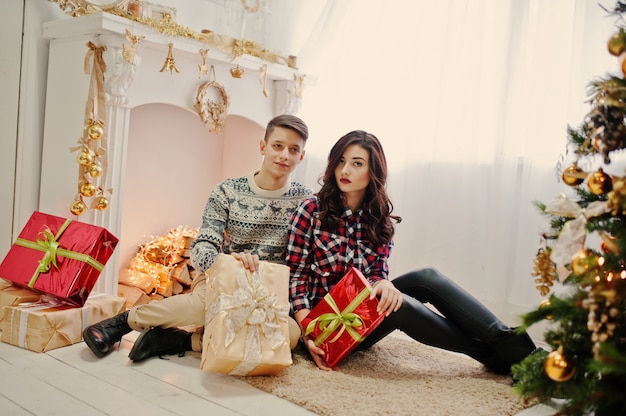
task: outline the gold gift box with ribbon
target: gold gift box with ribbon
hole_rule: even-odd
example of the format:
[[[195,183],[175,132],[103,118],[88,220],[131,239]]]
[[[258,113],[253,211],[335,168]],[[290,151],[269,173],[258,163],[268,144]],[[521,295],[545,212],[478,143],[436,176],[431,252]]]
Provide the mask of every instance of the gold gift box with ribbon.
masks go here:
[[[289,268],[283,265],[261,261],[259,272],[251,273],[243,267],[242,263],[230,255],[220,254],[217,260],[207,272],[206,314],[201,365],[203,371],[243,376],[274,375],[293,363],[289,342],[289,305],[288,300]]]
[[[75,307],[50,301],[45,294],[40,301],[13,306],[4,307],[4,318],[0,325],[2,330],[1,341],[7,343],[37,352],[43,352],[77,343],[82,341],[82,332],[85,327],[116,315],[124,310],[125,304],[125,299],[115,296],[99,294],[90,296],[83,307]]]

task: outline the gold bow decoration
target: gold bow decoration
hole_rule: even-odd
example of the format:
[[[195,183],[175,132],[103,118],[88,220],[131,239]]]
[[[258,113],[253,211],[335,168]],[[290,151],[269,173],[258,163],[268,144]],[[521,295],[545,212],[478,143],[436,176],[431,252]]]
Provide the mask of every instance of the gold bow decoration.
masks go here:
[[[584,248],[587,232],[586,228],[587,219],[600,216],[611,211],[610,206],[604,201],[593,201],[585,210],[576,203],[563,194],[561,194],[548,204],[545,209],[547,213],[561,216],[573,219],[566,222],[560,232],[556,243],[552,250],[551,257],[552,261],[556,264],[558,277],[561,282],[565,280],[569,274],[564,265],[570,263],[574,255]]]
[[[236,277],[239,288],[231,295],[222,293],[207,309],[206,322],[210,322],[218,313],[226,313],[223,322],[227,332],[223,346],[228,347],[243,329],[247,329],[243,360],[229,373],[235,375],[246,375],[262,362],[262,355],[261,336],[265,338],[274,351],[289,340],[279,325],[288,321],[289,305],[278,305],[278,296],[269,293],[262,283],[260,276],[262,272],[263,264],[261,268],[253,273],[243,269],[238,271]]]
[[[369,296],[371,291],[369,287],[365,287],[359,293],[346,307],[343,311],[340,311],[336,303],[330,294],[326,294],[324,299],[334,312],[322,314],[309,322],[305,331],[305,335],[311,334],[317,325],[322,332],[314,340],[316,346],[320,345],[330,337],[330,335],[338,329],[337,334],[328,342],[332,343],[337,341],[345,330],[357,342],[362,341],[363,337],[355,328],[362,329],[364,325],[363,319],[353,311]]]

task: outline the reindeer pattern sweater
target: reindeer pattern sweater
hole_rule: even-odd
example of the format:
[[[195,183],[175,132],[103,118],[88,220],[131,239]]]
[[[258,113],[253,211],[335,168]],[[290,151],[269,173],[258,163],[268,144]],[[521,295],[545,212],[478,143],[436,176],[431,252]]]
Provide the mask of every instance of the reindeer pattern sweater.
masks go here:
[[[259,188],[254,181],[255,171],[246,176],[224,180],[214,188],[208,200],[202,216],[202,223],[197,235],[191,246],[191,260],[193,267],[202,272],[206,271],[213,263],[220,252],[227,253],[247,252],[258,255],[261,260],[284,264],[287,241],[287,232],[288,224],[293,213],[303,199],[312,194],[311,188],[294,181],[288,182],[286,186],[280,189],[270,191]]]

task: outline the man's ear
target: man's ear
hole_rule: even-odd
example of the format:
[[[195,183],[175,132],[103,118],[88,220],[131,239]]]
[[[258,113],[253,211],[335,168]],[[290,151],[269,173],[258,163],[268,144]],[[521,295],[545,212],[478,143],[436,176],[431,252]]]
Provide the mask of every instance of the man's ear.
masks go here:
[[[303,151],[301,152],[299,160],[302,161],[305,155],[306,150],[305,152],[305,150],[301,150]]]
[[[266,146],[266,143],[264,139],[261,139],[259,145],[261,155],[264,155],[265,150]]]

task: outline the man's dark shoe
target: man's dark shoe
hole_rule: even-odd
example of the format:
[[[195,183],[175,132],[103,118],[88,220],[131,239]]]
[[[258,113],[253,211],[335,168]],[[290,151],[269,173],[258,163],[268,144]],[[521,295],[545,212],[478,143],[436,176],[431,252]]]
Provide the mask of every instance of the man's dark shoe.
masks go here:
[[[141,332],[129,354],[129,358],[134,362],[138,362],[150,357],[175,354],[184,354],[184,352],[191,350],[191,339],[192,333],[184,330],[173,328],[162,328],[157,327],[145,329]]]
[[[111,318],[99,322],[84,329],[83,334],[83,338],[85,342],[94,354],[98,357],[103,357],[111,352],[115,343],[119,342],[123,336],[131,331],[127,321],[128,315],[128,310]]]

